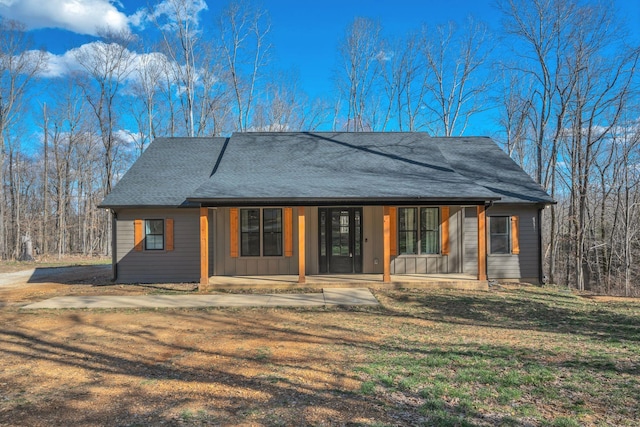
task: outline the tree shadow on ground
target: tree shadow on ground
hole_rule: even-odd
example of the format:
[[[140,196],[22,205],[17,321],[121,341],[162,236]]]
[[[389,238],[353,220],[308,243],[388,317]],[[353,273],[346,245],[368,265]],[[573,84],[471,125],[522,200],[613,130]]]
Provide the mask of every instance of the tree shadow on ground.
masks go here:
[[[52,267],[36,267],[26,283],[45,283],[74,284],[87,284],[106,283],[110,278],[112,265],[80,265],[76,266]]]
[[[313,348],[338,345],[334,341],[335,335],[345,333],[328,331],[320,336],[296,331],[290,326],[278,328],[278,318],[265,322],[242,315],[236,317],[221,311],[213,312],[202,310],[164,313],[192,326],[169,333],[174,326],[169,323],[158,325],[142,323],[136,326],[99,324],[87,319],[94,317],[89,313],[61,313],[75,324],[62,333],[38,327],[8,327],[0,331],[0,350],[3,360],[24,361],[19,376],[31,376],[26,383],[11,379],[12,384],[6,383],[7,376],[1,375],[9,391],[0,407],[0,423],[14,424],[17,420],[26,425],[43,425],[45,420],[54,424],[100,425],[107,421],[116,425],[146,425],[162,423],[171,425],[198,424],[251,423],[257,420],[271,425],[281,418],[286,425],[295,424],[295,416],[301,424],[313,424],[316,414],[324,412],[330,417],[357,420],[360,414],[387,422],[392,422],[381,406],[374,404],[365,396],[353,392],[345,383],[356,381],[352,371],[327,364],[320,354],[314,354]],[[259,337],[281,345],[305,342],[311,349],[298,357],[279,359],[271,355],[269,348],[215,348],[216,331],[226,325],[235,328],[233,334],[240,347]],[[81,374],[79,384],[68,384],[46,398],[26,391],[37,378],[29,367],[35,364],[59,366]],[[113,378],[129,377],[128,386],[115,385],[112,394],[116,396],[112,404],[87,410],[95,396],[92,391],[107,388]],[[325,386],[299,380],[288,371],[310,371],[309,376],[324,378]],[[262,374],[258,375],[236,372],[232,368],[248,366]],[[202,402],[191,412],[183,410],[195,401]],[[158,394],[154,387],[161,383],[166,392]],[[192,342],[189,333],[200,336],[198,342]],[[352,342],[364,345],[368,340],[360,338]],[[165,390],[169,384],[175,384],[175,392]],[[145,312],[135,312],[136,318],[144,318]]]
[[[505,296],[500,294],[493,294],[479,296],[460,293],[386,293],[391,302],[384,307],[393,315],[408,316],[429,320],[449,322],[457,324],[478,325],[491,327],[577,334],[594,339],[616,342],[630,341],[640,343],[640,316],[634,313],[628,314],[614,310],[607,306],[596,304],[580,297],[556,295],[544,297],[534,292],[518,291]],[[400,310],[396,308],[403,304],[412,306],[412,310]]]

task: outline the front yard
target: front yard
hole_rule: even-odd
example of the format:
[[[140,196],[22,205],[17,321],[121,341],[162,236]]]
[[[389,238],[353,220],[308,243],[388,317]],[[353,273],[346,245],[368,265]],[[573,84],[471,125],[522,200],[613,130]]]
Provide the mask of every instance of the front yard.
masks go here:
[[[486,292],[409,290],[373,292],[383,305],[373,308],[145,310],[113,310],[19,311],[24,303],[57,295],[162,292],[156,288],[51,284],[33,284],[17,289],[0,290],[0,425],[319,425],[417,425],[458,426],[506,425],[523,426],[634,425],[640,417],[640,301],[579,296],[564,290],[523,286],[503,287]],[[188,286],[171,292],[193,292]]]

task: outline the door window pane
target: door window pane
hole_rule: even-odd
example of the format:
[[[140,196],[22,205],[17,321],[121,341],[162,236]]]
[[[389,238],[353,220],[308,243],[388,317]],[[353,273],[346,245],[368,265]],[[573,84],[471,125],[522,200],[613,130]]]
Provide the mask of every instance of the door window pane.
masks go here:
[[[359,210],[355,210],[354,214],[355,228],[354,232],[355,234],[355,256],[360,256],[361,254],[361,214]]]
[[[331,255],[336,256],[349,256],[349,211],[332,211],[331,214],[332,227]]]
[[[265,209],[263,211],[263,256],[282,256],[282,209],[276,208]]]

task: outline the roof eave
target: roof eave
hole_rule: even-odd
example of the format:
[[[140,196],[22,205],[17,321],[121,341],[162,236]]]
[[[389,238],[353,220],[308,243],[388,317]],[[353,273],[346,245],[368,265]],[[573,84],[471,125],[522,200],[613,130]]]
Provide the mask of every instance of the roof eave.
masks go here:
[[[196,208],[200,206],[200,204],[186,201],[181,204],[112,204],[101,204],[96,207],[102,209],[162,209],[185,208]]]
[[[444,197],[421,197],[409,198],[405,197],[361,198],[339,198],[334,198],[187,198],[189,202],[197,203],[202,206],[213,207],[260,206],[361,206],[384,205],[394,205],[398,206],[407,205],[479,205],[495,201],[500,200],[500,197],[482,197],[466,198]]]

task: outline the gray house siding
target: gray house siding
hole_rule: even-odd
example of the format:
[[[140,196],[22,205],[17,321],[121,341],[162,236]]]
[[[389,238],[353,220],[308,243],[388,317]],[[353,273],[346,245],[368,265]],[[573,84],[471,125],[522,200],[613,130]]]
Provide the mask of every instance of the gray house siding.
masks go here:
[[[214,240],[210,241],[210,246],[213,247],[214,257],[214,267],[215,275],[226,276],[233,276],[291,274],[298,274],[298,252],[296,243],[298,238],[297,215],[297,209],[293,208],[293,215],[294,219],[293,230],[294,247],[293,256],[289,257],[282,256],[278,257],[231,257],[230,228],[230,208],[217,208],[215,211],[215,229],[216,231]],[[306,228],[309,228],[310,221],[307,217]]]
[[[399,255],[391,258],[391,274],[440,274],[459,273],[461,269],[460,261],[461,257],[462,236],[461,231],[461,211],[459,207],[449,206],[449,236],[450,250],[449,255],[441,255],[437,254],[429,255]],[[380,244],[382,244],[382,232],[380,231]],[[382,225],[377,230],[382,230]]]
[[[492,254],[488,250],[487,259],[487,274],[490,279],[513,279],[530,282],[538,282],[538,270],[540,251],[538,242],[537,206],[509,205],[496,205],[487,210],[488,225],[490,216],[506,216],[517,215],[519,219],[519,238],[520,254]],[[489,227],[487,225],[487,244],[490,245]]]
[[[463,272],[466,274],[478,274],[478,234],[477,211],[477,207],[464,207],[463,230]]]
[[[123,283],[180,282],[198,281],[200,272],[199,219],[199,209],[121,209],[116,212],[114,235],[118,237],[114,246],[117,280]],[[392,274],[437,274],[458,273],[477,274],[477,220],[476,207],[464,207],[450,206],[449,230],[450,250],[449,255],[402,255],[392,257],[390,268]],[[211,208],[209,212],[209,271],[211,275],[298,275],[298,233],[297,208],[293,208],[293,257],[230,257],[230,247],[229,208]],[[487,254],[487,274],[490,279],[537,281],[539,259],[537,209],[535,205],[496,205],[487,210],[487,243],[490,248],[489,217],[494,216],[518,215],[520,254]],[[383,206],[363,206],[363,272],[369,274],[383,274]],[[174,219],[174,251],[134,251],[134,219],[164,219]],[[312,275],[319,274],[318,237],[318,207],[306,207],[306,273]]]
[[[116,211],[117,217],[115,221],[117,238],[115,259],[117,272],[117,281],[124,283],[145,283],[186,282],[197,281],[199,277],[200,260],[199,233],[199,209],[122,209]],[[174,251],[134,251],[134,219],[167,219],[171,217],[174,221]]]
[[[363,272],[366,274],[383,274],[383,269],[384,244],[383,239],[383,206],[365,206],[363,210]]]

